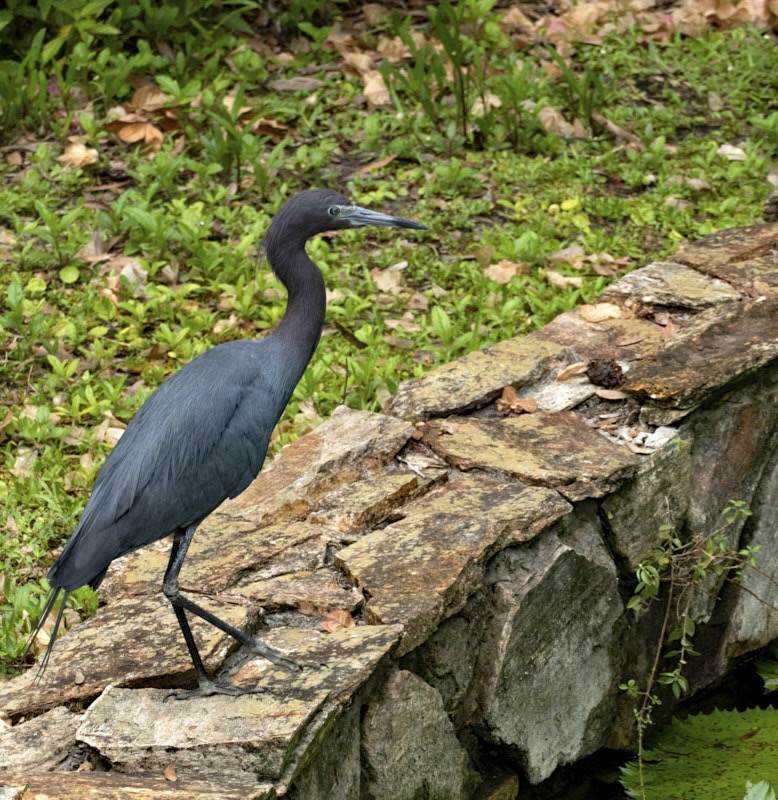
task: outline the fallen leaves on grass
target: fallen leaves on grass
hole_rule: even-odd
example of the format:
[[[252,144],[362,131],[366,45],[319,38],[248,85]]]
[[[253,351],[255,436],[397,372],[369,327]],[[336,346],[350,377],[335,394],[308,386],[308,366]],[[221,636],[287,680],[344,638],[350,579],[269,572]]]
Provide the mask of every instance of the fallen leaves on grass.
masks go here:
[[[56,160],[65,167],[80,168],[97,163],[99,159],[97,150],[89,147],[81,141],[71,141],[66,146],[64,151]]]
[[[544,269],[542,273],[545,279],[551,284],[559,288],[564,289],[571,287],[580,289],[583,285],[583,277],[579,276],[566,276],[554,270]]]
[[[484,269],[485,276],[499,284],[506,284],[514,277],[518,275],[525,274],[529,271],[529,266],[524,263],[508,261],[509,260],[501,260],[498,262],[490,265]]]

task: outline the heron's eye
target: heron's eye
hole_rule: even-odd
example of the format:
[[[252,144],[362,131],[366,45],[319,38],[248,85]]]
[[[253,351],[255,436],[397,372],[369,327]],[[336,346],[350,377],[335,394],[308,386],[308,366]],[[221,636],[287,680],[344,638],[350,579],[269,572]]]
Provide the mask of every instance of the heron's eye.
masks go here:
[[[340,205],[334,205],[328,208],[328,214],[332,217],[336,217],[340,215],[342,209]]]

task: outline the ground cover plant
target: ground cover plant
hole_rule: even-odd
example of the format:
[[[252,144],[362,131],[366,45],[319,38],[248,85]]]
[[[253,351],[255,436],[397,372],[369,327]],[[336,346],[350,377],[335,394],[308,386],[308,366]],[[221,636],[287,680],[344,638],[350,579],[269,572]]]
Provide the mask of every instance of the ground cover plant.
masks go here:
[[[420,219],[433,229],[413,242],[371,230],[313,242],[309,250],[324,274],[331,295],[323,339],[276,433],[276,448],[318,423],[339,404],[377,409],[401,381],[476,348],[537,328],[571,306],[595,299],[607,282],[637,265],[670,255],[680,240],[759,220],[778,158],[778,75],[771,17],[750,16],[748,3],[726,16],[718,6],[651,10],[602,3],[531,10],[485,0],[408,5],[399,12],[374,4],[289,0],[276,15],[254,0],[189,0],[183,3],[55,0],[35,6],[13,0],[0,13],[0,330],[0,500],[2,507],[0,669],[11,673],[42,604],[45,571],[77,521],[101,461],[141,402],[181,364],[221,340],[264,335],[283,314],[284,293],[256,253],[261,235],[285,198],[308,185],[338,188],[365,206]],[[74,594],[73,620],[95,608],[96,598],[87,590]]]

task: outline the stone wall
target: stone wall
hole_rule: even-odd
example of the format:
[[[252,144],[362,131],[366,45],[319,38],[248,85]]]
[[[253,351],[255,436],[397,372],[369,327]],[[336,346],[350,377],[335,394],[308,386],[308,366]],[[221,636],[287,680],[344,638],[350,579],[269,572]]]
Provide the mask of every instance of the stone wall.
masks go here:
[[[196,537],[180,583],[205,605],[309,666],[295,675],[236,650],[234,642],[198,620],[192,625],[209,669],[266,691],[242,696],[171,700],[164,689],[194,684],[194,675],[177,624],[160,591],[169,542],[126,557],[106,581],[99,612],[59,641],[44,680],[34,684],[32,671],[0,687],[0,709],[12,724],[0,736],[0,764],[7,797],[80,798],[289,798],[295,800],[511,798],[604,747],[628,749],[634,745],[631,706],[617,686],[629,677],[644,682],[657,644],[660,606],[638,621],[625,609],[633,569],[655,547],[659,525],[671,522],[684,537],[713,532],[729,499],[745,500],[754,514],[726,531],[732,545],[760,545],[759,571],[746,571],[741,585],[710,585],[696,600],[701,626],[688,672],[692,693],[716,683],[736,662],[778,636],[778,226],[766,224],[723,232],[680,248],[673,262],[652,264],[621,279],[596,304],[566,313],[538,333],[471,354],[400,387],[383,415],[340,408],[323,426],[284,449],[244,494],[209,517]]]

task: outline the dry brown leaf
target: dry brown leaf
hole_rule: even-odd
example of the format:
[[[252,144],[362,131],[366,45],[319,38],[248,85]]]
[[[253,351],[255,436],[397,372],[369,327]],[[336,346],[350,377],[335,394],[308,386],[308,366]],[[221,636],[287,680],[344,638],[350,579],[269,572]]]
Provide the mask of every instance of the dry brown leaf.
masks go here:
[[[484,117],[493,109],[502,107],[502,101],[500,97],[492,93],[487,92],[483,96],[479,96],[474,102],[471,107],[471,112],[474,117]]]
[[[37,457],[37,452],[34,448],[24,447],[20,447],[17,451],[16,457],[14,461],[14,465],[10,470],[11,474],[20,477],[24,477],[30,475],[32,471],[32,467]]]
[[[124,278],[131,286],[143,289],[146,283],[148,272],[135,257],[118,255],[111,258],[108,265],[113,276]]]
[[[576,363],[569,365],[561,370],[556,377],[556,381],[564,381],[574,377],[578,377],[586,373],[588,362],[576,362]]]
[[[213,327],[213,334],[219,334],[227,330],[232,330],[238,327],[238,317],[233,313],[226,319],[222,318],[218,320]]]
[[[368,106],[371,108],[390,104],[390,95],[380,70],[372,70],[362,75],[363,85],[363,92],[368,101]]]
[[[251,131],[256,134],[269,136],[274,143],[278,143],[283,137],[292,133],[292,129],[274,119],[266,117],[261,117],[252,122]]]
[[[516,390],[513,386],[505,386],[502,391],[501,397],[497,399],[496,406],[501,410],[509,410],[517,414],[526,413],[532,413],[536,411],[538,407],[536,399],[531,397],[518,397]]]
[[[593,2],[574,5],[561,15],[562,19],[571,27],[591,29],[600,19],[600,18],[611,11],[611,4],[606,2]]]
[[[369,53],[355,52],[351,52],[343,54],[343,59],[347,65],[351,67],[361,75],[363,75],[371,71],[373,62],[373,58]]]
[[[64,151],[56,160],[61,164],[66,167],[80,168],[89,165],[94,164],[98,162],[98,153],[96,149],[87,147],[83,142],[69,142]]]
[[[529,270],[529,265],[521,263],[502,260],[491,265],[484,270],[485,276],[499,284],[507,284],[514,276],[527,273]]]
[[[327,85],[325,82],[317,78],[301,76],[287,79],[278,79],[271,84],[271,88],[275,91],[281,92],[286,91],[314,91]]]
[[[534,24],[518,7],[513,6],[502,16],[499,22],[500,26],[503,30],[512,31],[518,30],[525,33],[530,32],[534,32]]]
[[[227,95],[222,100],[223,105],[228,112],[234,117],[234,106],[236,97],[232,95]],[[239,109],[237,116],[238,121],[241,118],[253,113],[254,109],[249,106],[244,106]]]
[[[384,340],[388,345],[402,349],[413,349],[416,344],[414,340],[397,337],[389,335],[385,335]]]
[[[5,154],[5,161],[9,166],[13,167],[17,167],[23,165],[23,157],[20,151],[13,150]]]
[[[172,782],[177,782],[177,775],[175,766],[171,763],[165,767],[163,771],[163,775],[167,781]]]
[[[409,310],[421,311],[425,313],[429,311],[429,299],[424,295],[417,292],[412,295],[408,301],[407,306]]]
[[[404,287],[404,279],[400,270],[382,270],[378,268],[373,268],[370,273],[374,283],[379,290],[394,295],[398,295]]]
[[[579,268],[577,265],[581,262],[585,255],[584,249],[580,246],[568,246],[549,255],[548,259],[550,263],[569,263]]]
[[[148,122],[130,122],[122,125],[117,131],[121,140],[130,143],[143,142],[150,145],[157,143],[161,144],[164,137],[163,132]]]
[[[592,118],[619,139],[627,142],[639,151],[644,151],[644,146],[641,140],[634,134],[619,126],[603,115],[596,112],[591,113]]]
[[[553,286],[564,289],[570,287],[581,288],[583,284],[583,278],[580,276],[566,276],[554,270],[545,269],[541,271],[543,275]]]
[[[579,307],[579,312],[582,318],[588,322],[593,323],[597,323],[609,319],[621,318],[623,314],[621,307],[615,304],[605,302],[592,305],[586,305]]]
[[[164,93],[157,85],[151,82],[143,82],[135,92],[129,106],[137,111],[153,112],[172,102],[172,98]]]
[[[390,63],[397,63],[405,59],[410,58],[410,50],[400,37],[395,37],[391,39],[385,38],[380,39],[376,48],[379,55]]]
[[[573,134],[572,138],[576,139],[581,140],[588,138],[588,134],[586,129],[582,122],[579,118],[574,118],[572,125],[572,130]]]
[[[562,114],[556,109],[550,106],[544,106],[538,113],[538,119],[545,131],[559,136],[564,139],[572,139],[576,138],[576,134],[574,126],[565,120]]]
[[[423,331],[423,326],[414,321],[413,315],[406,313],[403,317],[398,319],[389,317],[385,318],[384,323],[387,328],[391,330],[401,330],[408,333],[414,333]]]
[[[360,175],[364,175],[374,170],[380,169],[387,165],[397,158],[397,154],[394,154],[374,161],[360,168],[355,174]]]
[[[390,22],[391,18],[391,11],[387,6],[376,3],[367,3],[360,6],[366,22],[369,26],[374,26]]]
[[[611,400],[620,400],[627,399],[628,395],[619,390],[611,389],[596,389],[595,394],[602,399]]]
[[[334,609],[328,612],[326,619],[320,624],[320,628],[327,633],[332,633],[339,630],[355,627],[355,623],[350,613],[345,610]]]
[[[722,144],[717,151],[717,155],[721,156],[730,161],[745,161],[747,156],[745,152],[742,148],[728,144]]]

